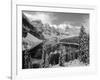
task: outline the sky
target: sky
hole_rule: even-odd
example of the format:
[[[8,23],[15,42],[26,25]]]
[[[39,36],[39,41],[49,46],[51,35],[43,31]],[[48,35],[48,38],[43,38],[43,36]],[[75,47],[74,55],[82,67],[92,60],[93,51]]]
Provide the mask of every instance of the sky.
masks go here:
[[[48,24],[55,27],[56,29],[58,27],[62,29],[65,29],[66,26],[68,26],[68,28],[73,28],[78,29],[83,25],[84,26],[87,33],[89,32],[89,14],[75,13],[69,13],[65,12],[67,13],[61,12],[46,12],[32,11],[23,11],[23,13],[31,20],[29,21],[36,20],[41,20],[43,24]]]

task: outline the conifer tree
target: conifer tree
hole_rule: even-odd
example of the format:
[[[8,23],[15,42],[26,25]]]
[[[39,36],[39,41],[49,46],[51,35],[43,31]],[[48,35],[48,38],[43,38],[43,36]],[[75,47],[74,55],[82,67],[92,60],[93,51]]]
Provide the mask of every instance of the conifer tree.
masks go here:
[[[85,29],[83,25],[80,30],[79,40],[79,44],[80,54],[79,56],[80,60],[81,61],[87,64],[89,63],[89,36],[85,31]]]

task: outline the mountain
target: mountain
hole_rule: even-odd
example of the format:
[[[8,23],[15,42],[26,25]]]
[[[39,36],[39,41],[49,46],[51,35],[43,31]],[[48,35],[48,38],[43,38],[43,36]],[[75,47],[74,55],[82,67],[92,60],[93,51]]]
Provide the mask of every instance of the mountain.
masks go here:
[[[65,25],[64,24],[65,29],[64,29],[57,27],[55,29],[55,26],[48,24],[43,24],[41,20],[35,20],[31,21],[27,18],[29,17],[26,17],[23,13],[22,15],[22,22],[23,26],[22,24],[22,30],[23,42],[24,42],[28,43],[29,48],[35,47],[35,46],[40,44],[41,43],[45,40],[49,42],[46,43],[52,44],[56,42],[54,41],[50,41],[54,39],[54,40],[58,38],[59,38],[61,42],[73,42],[78,43],[78,37],[77,36],[79,35],[72,35],[72,34],[75,30],[76,29],[71,26]]]
[[[44,40],[44,36],[43,36],[41,31],[40,30],[42,29],[40,29],[34,25],[32,24],[34,23],[30,22],[28,18],[23,14],[22,15],[22,31],[24,35],[26,32],[26,36],[28,32],[29,33],[38,38],[39,39]],[[21,35],[24,37],[27,37],[25,36]]]

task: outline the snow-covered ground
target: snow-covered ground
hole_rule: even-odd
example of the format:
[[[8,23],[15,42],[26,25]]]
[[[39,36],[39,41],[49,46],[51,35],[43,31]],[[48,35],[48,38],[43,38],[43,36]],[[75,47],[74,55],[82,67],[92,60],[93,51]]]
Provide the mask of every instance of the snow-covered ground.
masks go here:
[[[74,67],[77,66],[75,67],[80,66],[86,66],[86,63],[85,65],[82,61],[81,63],[78,59],[75,59],[75,60],[67,62],[65,62],[64,67]],[[62,67],[58,65],[60,64],[54,66],[50,66],[51,68],[55,68]]]

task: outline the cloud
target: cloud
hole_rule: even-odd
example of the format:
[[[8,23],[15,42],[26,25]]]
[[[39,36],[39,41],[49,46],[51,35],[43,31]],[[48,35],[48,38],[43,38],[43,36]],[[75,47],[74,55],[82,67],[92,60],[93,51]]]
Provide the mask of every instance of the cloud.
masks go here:
[[[63,23],[65,24],[60,24],[58,27],[63,30],[64,33],[64,31],[69,33],[70,35],[77,36],[79,35],[80,29],[82,27],[78,26],[74,26],[70,24],[67,24]]]
[[[80,29],[80,26],[74,26],[68,23],[66,23],[58,25],[58,28],[65,29]]]
[[[60,31],[61,32],[65,32],[66,34],[66,32],[73,36],[78,36],[79,35],[81,26],[74,26],[70,24],[68,24],[62,23],[64,24],[54,25],[50,25],[52,28],[52,26],[56,28],[57,30],[57,27]]]
[[[50,27],[54,27],[56,29],[59,27],[55,24],[50,24]]]
[[[34,12],[33,14],[27,13],[24,12],[24,14],[28,17],[30,21],[35,20],[41,20],[43,24],[52,24],[52,22],[57,18],[55,17],[54,17],[53,13],[49,13],[39,12]]]
[[[64,29],[66,28],[66,24],[61,24],[57,26],[59,27],[57,28]]]
[[[74,27],[72,25],[63,23],[64,24],[54,25],[56,24],[52,24],[49,26],[56,28],[58,28],[64,30],[67,28],[67,29],[71,28],[70,29]]]

